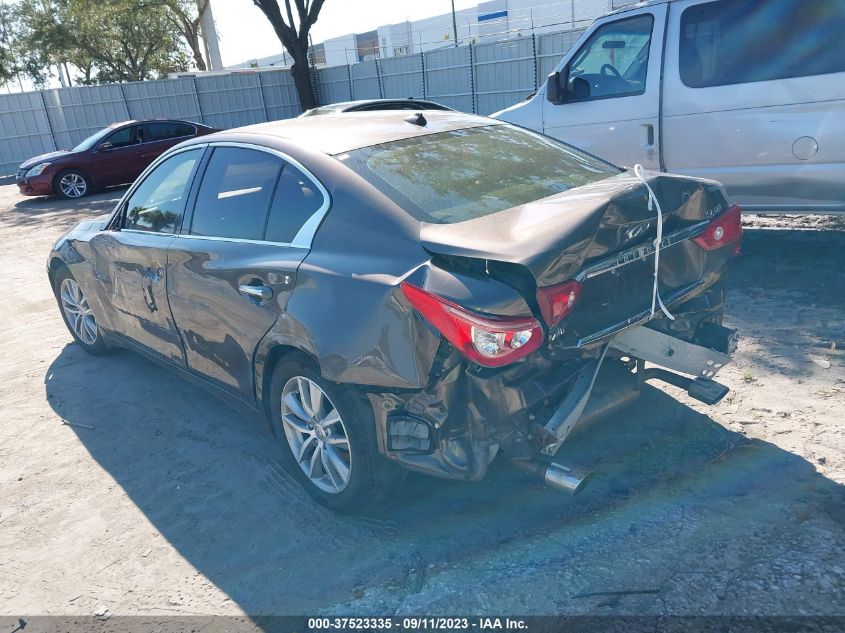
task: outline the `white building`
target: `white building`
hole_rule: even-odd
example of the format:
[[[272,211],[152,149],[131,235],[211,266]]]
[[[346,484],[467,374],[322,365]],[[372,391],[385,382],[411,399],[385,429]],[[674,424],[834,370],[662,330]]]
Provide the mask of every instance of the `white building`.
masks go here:
[[[555,31],[561,31],[587,27],[595,18],[636,0],[486,0],[473,8],[456,11],[454,26],[451,12],[424,19],[380,26],[372,31],[333,38],[314,46],[313,52],[317,66],[338,66],[372,59],[408,55],[455,45],[455,26],[457,30],[457,45],[514,38]],[[289,55],[282,53],[275,56],[251,61],[235,67],[290,66]]]

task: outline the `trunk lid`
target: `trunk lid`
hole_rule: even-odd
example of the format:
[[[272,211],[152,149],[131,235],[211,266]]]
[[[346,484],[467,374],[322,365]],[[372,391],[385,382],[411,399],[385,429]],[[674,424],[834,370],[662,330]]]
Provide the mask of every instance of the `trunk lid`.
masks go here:
[[[424,225],[421,234],[423,246],[440,260],[467,268],[473,263],[475,272],[495,278],[519,290],[537,318],[541,318],[535,288],[553,285],[576,278],[582,283],[580,298],[571,314],[549,332],[549,337],[557,347],[580,347],[601,341],[627,325],[650,318],[654,273],[653,245],[657,223],[657,209],[649,211],[647,188],[632,174],[621,175],[482,218],[456,224]],[[719,183],[663,174],[647,174],[647,180],[662,204],[664,244],[660,258],[659,289],[664,302],[682,301],[718,280],[721,268],[730,257],[726,250],[707,252],[689,239],[695,228],[729,207]],[[677,234],[670,246],[665,236]]]
[[[657,224],[657,209],[648,210],[648,190],[632,173],[623,174],[487,216],[455,224],[424,224],[421,230],[421,242],[425,249],[434,254],[516,264],[529,270],[538,286],[547,286],[571,279],[585,266],[655,239]],[[720,185],[715,182],[663,174],[647,173],[648,181],[661,203],[664,235],[695,224],[716,215],[728,207]]]

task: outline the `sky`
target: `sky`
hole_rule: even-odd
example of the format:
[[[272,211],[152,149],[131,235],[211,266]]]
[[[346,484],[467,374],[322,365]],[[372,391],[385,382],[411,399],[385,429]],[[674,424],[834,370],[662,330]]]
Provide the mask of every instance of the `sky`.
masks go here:
[[[315,44],[331,38],[351,33],[364,32],[381,26],[443,14],[451,11],[451,0],[326,0],[318,19],[311,31],[312,39]],[[222,61],[227,66],[254,59],[282,53],[282,46],[263,13],[249,0],[211,0],[211,6],[217,28]],[[455,9],[460,10],[476,6],[479,0],[455,0]],[[284,0],[278,0],[280,4],[284,10]]]

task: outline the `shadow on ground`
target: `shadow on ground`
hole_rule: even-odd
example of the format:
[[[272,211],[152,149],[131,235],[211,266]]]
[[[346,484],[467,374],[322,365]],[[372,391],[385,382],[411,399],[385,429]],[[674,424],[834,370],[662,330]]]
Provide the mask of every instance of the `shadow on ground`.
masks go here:
[[[548,549],[563,567],[569,558],[592,550],[598,563],[578,583],[556,588],[554,601],[542,590],[532,600],[530,587],[514,612],[571,612],[575,600],[610,584],[639,554],[632,550],[630,562],[604,559],[618,532],[635,540],[639,529],[659,538],[684,529],[684,517],[707,516],[727,534],[707,533],[694,546],[709,551],[724,539],[745,539],[788,521],[798,525],[804,516],[821,516],[842,526],[845,520],[843,487],[821,476],[811,463],[768,442],[747,438],[682,405],[663,392],[648,386],[633,408],[582,433],[563,448],[559,458],[595,470],[594,478],[576,498],[546,489],[529,477],[504,465],[495,466],[486,480],[472,485],[413,477],[397,499],[360,517],[338,517],[314,504],[280,466],[280,450],[262,421],[246,418],[138,356],[123,351],[107,357],[89,357],[75,345],[66,346],[50,366],[45,379],[47,397],[58,415],[70,422],[95,428],[74,428],[81,442],[178,552],[249,614],[301,614],[360,599],[377,586],[390,587],[390,596],[408,596],[425,590],[429,565],[454,568],[495,557],[497,552],[520,543],[537,542]],[[519,557],[500,561],[470,581],[481,583],[519,572]],[[787,604],[793,597],[785,584],[764,588],[775,604]],[[709,600],[716,590],[707,582],[687,591],[692,602]],[[758,271],[742,263],[733,283],[753,283]],[[779,574],[777,561],[754,555],[754,563]],[[593,537],[583,538],[583,529],[593,524],[602,526]],[[468,596],[463,604],[467,611],[483,609]],[[791,289],[799,276],[782,276]],[[462,586],[453,589],[471,596],[472,587]],[[779,289],[776,278],[768,276],[766,284]],[[731,528],[718,522],[729,515]],[[842,301],[829,295],[816,301]]]

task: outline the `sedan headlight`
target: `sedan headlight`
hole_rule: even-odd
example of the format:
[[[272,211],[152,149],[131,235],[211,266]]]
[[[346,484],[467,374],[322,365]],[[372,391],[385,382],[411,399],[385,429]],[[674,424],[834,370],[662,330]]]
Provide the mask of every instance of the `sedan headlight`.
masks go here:
[[[50,164],[49,162],[45,162],[37,165],[29,169],[26,173],[26,177],[34,177],[40,175]]]

